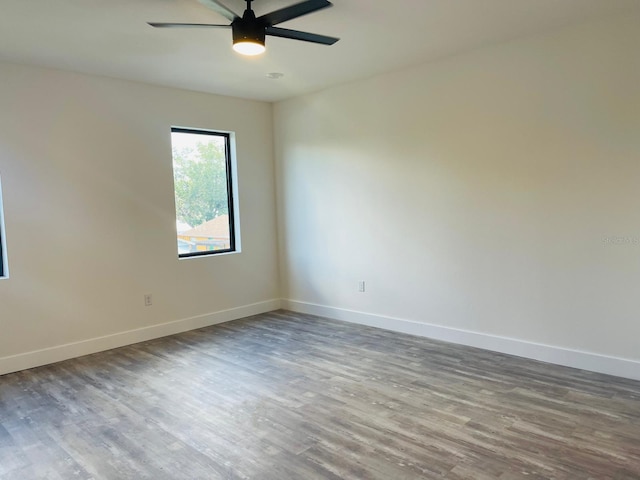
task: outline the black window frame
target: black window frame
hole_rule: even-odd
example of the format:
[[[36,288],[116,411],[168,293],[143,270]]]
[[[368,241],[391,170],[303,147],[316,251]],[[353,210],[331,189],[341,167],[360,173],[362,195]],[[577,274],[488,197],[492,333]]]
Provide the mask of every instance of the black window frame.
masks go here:
[[[3,244],[4,234],[1,222],[1,218],[0,221],[0,278],[4,278],[5,277],[4,254]],[[1,202],[0,204],[0,208],[2,208]]]
[[[225,152],[226,184],[229,227],[229,248],[196,252],[178,253],[178,258],[189,258],[231,253],[237,252],[235,222],[235,211],[233,181],[233,173],[231,139],[232,134],[229,132],[192,128],[178,127],[171,127],[171,133],[183,133],[221,137],[224,138]],[[174,197],[176,192],[174,183]],[[173,160],[172,162],[172,172],[173,170]]]
[[[5,270],[4,265],[4,253],[3,244],[4,234],[3,229],[1,223],[0,224],[0,278],[4,278],[5,277],[4,270]],[[2,208],[1,202],[0,204],[0,208]]]
[[[0,181],[0,279],[8,278],[8,266],[7,264],[8,260],[6,256],[6,239],[4,219],[4,211],[2,195],[2,187]]]

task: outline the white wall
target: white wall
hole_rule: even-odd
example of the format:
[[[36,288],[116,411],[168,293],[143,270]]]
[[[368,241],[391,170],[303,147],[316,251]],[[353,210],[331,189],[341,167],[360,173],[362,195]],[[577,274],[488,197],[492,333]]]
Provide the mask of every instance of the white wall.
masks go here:
[[[32,67],[0,64],[0,171],[3,187],[10,279],[0,281],[0,373],[79,354],[275,308],[279,300],[272,135],[272,105]],[[183,260],[177,259],[170,137],[171,125],[236,131],[242,250],[240,254]],[[143,294],[153,293],[154,306],[144,307]]]
[[[610,19],[484,49],[453,58],[343,86],[277,104],[274,111],[279,198],[280,247],[283,294],[290,307],[378,325],[404,329],[500,349],[535,357],[527,348],[535,344],[557,347],[548,358],[563,364],[562,355],[586,351],[588,362],[567,360],[563,363],[640,378],[640,320],[640,213],[638,191],[640,181],[640,32],[637,17]],[[620,364],[626,372],[601,367],[613,356],[632,361]],[[367,292],[357,293],[358,280],[366,280]],[[610,237],[628,237],[609,244]]]

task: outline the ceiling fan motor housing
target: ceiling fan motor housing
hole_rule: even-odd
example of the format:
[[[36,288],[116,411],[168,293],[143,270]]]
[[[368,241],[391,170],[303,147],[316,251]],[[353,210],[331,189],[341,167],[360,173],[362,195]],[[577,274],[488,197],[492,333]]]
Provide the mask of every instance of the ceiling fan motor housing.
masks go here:
[[[252,42],[264,45],[265,43],[265,25],[256,19],[254,12],[251,10],[246,10],[242,18],[236,18],[232,23],[233,44],[240,42]]]

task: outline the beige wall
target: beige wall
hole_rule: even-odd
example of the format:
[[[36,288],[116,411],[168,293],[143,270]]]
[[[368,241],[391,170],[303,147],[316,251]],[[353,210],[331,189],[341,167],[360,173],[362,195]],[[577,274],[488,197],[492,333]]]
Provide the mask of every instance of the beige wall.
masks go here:
[[[0,64],[0,172],[3,187],[10,279],[0,281],[0,374],[4,358],[149,327],[148,337],[172,330],[153,330],[153,326],[234,309],[267,302],[279,299],[272,141],[272,106],[266,103],[215,96],[39,68]],[[177,260],[170,140],[171,125],[236,131],[242,249],[240,254],[184,260]],[[144,308],[143,295],[152,292],[154,305]],[[114,343],[126,343],[144,335],[123,336]],[[96,348],[96,344],[65,353],[82,353]],[[40,361],[34,357],[18,366]],[[58,358],[43,356],[42,362]],[[184,328],[199,324],[186,322]]]
[[[640,31],[637,17],[611,19],[479,50],[468,54],[279,103],[275,107],[275,133],[279,194],[280,250],[284,297],[303,305],[330,308],[316,311],[371,314],[382,320],[406,320],[499,337],[613,357],[640,360],[640,213],[638,192],[640,178]],[[367,292],[357,293],[358,280],[366,280]]]

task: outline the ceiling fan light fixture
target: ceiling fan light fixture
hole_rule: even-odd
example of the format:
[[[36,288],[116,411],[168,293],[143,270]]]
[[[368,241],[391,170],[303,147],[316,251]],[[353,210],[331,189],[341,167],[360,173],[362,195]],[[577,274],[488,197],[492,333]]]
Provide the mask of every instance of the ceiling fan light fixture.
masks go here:
[[[250,19],[245,18],[234,21],[232,25],[233,43],[233,49],[242,55],[253,56],[261,54],[266,50],[265,45],[265,27],[256,23],[254,18]]]
[[[259,43],[254,41],[246,40],[242,40],[244,41],[234,42],[233,47],[234,51],[247,56],[255,56],[264,53],[266,49],[264,44]]]

